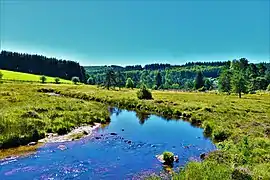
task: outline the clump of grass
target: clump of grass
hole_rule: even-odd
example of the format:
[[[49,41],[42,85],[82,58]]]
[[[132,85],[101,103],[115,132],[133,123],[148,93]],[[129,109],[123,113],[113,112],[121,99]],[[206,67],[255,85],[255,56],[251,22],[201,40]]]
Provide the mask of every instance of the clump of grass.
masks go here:
[[[174,154],[172,152],[166,151],[164,152],[163,153],[163,160],[165,161],[164,165],[165,164],[172,166],[174,161]]]

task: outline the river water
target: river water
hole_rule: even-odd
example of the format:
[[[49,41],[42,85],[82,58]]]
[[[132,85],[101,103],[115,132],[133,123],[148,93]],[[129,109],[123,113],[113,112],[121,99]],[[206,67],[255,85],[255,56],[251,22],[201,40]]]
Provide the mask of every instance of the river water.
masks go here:
[[[199,160],[200,154],[209,152],[216,149],[213,143],[207,138],[203,136],[203,130],[199,128],[191,126],[191,124],[187,122],[179,120],[167,120],[161,117],[133,112],[124,110],[112,109],[111,123],[105,127],[99,129],[95,131],[93,136],[76,141],[61,143],[44,144],[36,153],[25,157],[0,161],[0,180],[26,180],[38,179],[47,180],[80,179],[107,179],[111,180],[132,179],[140,179],[153,173],[158,174],[163,173],[163,165],[154,157],[166,150],[170,151],[179,156],[179,162],[174,165],[176,171],[178,167],[185,165],[188,161],[195,160]],[[64,144],[68,149],[62,151],[57,147]]]

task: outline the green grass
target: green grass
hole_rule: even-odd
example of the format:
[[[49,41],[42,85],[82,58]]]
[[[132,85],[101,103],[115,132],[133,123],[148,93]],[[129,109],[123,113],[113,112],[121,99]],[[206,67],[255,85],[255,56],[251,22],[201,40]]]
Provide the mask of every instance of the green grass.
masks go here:
[[[7,138],[16,134],[22,135],[32,129],[32,124],[37,125],[39,132],[51,130],[56,131],[61,127],[76,125],[81,125],[80,121],[87,119],[91,122],[96,121],[101,117],[104,119],[108,114],[106,107],[108,104],[122,108],[143,111],[161,115],[170,118],[181,118],[191,122],[194,125],[203,127],[205,133],[215,142],[219,149],[209,154],[202,163],[198,162],[191,162],[182,170],[173,175],[173,179],[249,179],[250,176],[254,179],[270,179],[270,93],[251,94],[245,95],[240,99],[235,95],[228,95],[212,93],[179,92],[163,91],[152,91],[153,100],[139,100],[136,95],[137,89],[107,90],[93,86],[81,85],[77,86],[73,85],[31,84],[11,84],[3,83],[0,88],[0,124],[4,124],[5,134],[0,136]],[[44,93],[45,91],[55,92],[61,94],[61,97],[51,97]],[[153,179],[160,179],[158,176]]]
[[[51,132],[61,134],[66,134],[74,128],[78,126],[89,124],[92,125],[96,122],[106,123],[109,118],[109,113],[106,105],[92,101],[92,102],[66,97],[51,96],[47,94],[38,92],[39,89],[45,86],[40,84],[35,85],[27,83],[20,84],[12,83],[4,83],[0,85],[0,132],[1,130],[0,139],[0,149],[3,148],[15,147],[20,145],[24,145],[32,141],[36,141],[44,137],[47,132]],[[56,85],[60,87],[65,85]]]
[[[3,80],[16,81],[24,81],[41,82],[40,79],[41,76],[40,75],[36,75],[27,73],[16,72],[14,71],[0,70],[1,73],[2,71],[3,76]],[[49,83],[55,83],[55,77],[52,77],[46,76],[46,82]],[[70,80],[60,79],[60,83],[68,84],[72,84],[72,82]]]

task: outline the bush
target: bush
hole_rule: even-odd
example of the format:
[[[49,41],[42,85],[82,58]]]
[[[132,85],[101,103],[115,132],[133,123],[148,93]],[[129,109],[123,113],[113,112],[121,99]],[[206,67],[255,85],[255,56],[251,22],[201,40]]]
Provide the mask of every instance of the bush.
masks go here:
[[[55,78],[55,82],[56,84],[60,84],[60,78],[56,77],[58,78]]]
[[[141,89],[137,92],[137,97],[140,99],[153,99],[152,96],[151,92],[147,89],[145,85],[142,85]]]
[[[252,178],[250,171],[246,168],[238,167],[237,169],[236,167],[232,173],[232,179],[237,180],[251,180]]]
[[[46,76],[44,76],[44,75],[40,77],[41,83],[45,83],[47,79]]]
[[[223,129],[219,129],[215,131],[214,130],[213,138],[215,141],[220,142],[224,141],[224,140],[228,139],[228,137],[232,134],[227,130]]]
[[[80,82],[80,78],[75,76],[71,78],[71,81],[75,84],[79,83]]]
[[[170,165],[172,165],[174,161],[174,154],[172,152],[166,151],[164,152],[163,153],[163,159],[165,162],[165,164]]]

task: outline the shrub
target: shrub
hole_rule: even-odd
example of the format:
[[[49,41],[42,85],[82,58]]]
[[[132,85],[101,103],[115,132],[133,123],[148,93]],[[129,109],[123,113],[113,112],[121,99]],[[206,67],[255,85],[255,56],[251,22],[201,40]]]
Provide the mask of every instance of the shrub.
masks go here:
[[[236,167],[232,173],[232,179],[237,180],[251,180],[252,178],[250,171],[246,168],[238,167],[237,169]]]
[[[76,85],[76,84],[80,82],[80,81],[79,77],[74,77],[76,76],[72,77],[71,81]]]
[[[55,78],[55,82],[56,84],[60,84],[60,78],[56,77],[58,78]]]
[[[147,89],[145,85],[142,85],[141,89],[137,92],[137,97],[140,99],[153,99],[152,96],[151,92]]]
[[[227,130],[223,129],[219,129],[215,131],[214,130],[213,138],[215,141],[220,142],[225,140],[228,139],[229,135],[230,137],[230,132]]]
[[[174,161],[174,154],[172,152],[166,151],[164,152],[163,153],[163,159],[165,162],[165,164],[170,165],[172,165]]]
[[[45,83],[47,79],[46,76],[44,76],[44,75],[40,77],[41,83]]]

